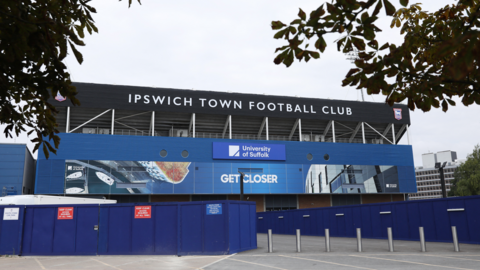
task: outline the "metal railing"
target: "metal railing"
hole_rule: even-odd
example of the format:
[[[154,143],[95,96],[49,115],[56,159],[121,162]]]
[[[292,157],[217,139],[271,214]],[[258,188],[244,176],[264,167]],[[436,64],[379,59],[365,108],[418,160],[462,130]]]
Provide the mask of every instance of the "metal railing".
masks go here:
[[[152,136],[151,131],[147,130],[127,129],[114,129],[114,135],[141,136]],[[229,135],[227,132],[224,136],[223,133],[214,133],[196,132],[194,137],[198,138],[228,139],[229,139]],[[247,140],[267,140],[266,135],[246,134],[232,134],[232,139]],[[269,135],[269,140],[276,141],[300,141],[298,136],[294,136],[290,137],[285,135]],[[109,129],[92,128],[88,128],[89,133],[84,131],[80,130],[74,133],[95,134],[103,134],[107,135],[111,134]],[[154,136],[177,137],[193,137],[193,133],[183,134],[187,136],[178,136],[174,132],[173,136],[168,136],[169,131],[160,132],[156,130]],[[351,142],[349,138],[336,138],[335,143],[363,143],[363,139],[353,139]],[[369,139],[364,142],[367,144],[383,144],[382,140]],[[330,138],[325,138],[324,142],[333,142],[333,138],[329,137]],[[313,136],[304,137],[304,141],[312,141],[306,139]],[[319,142],[318,140],[313,142]]]
[[[387,231],[388,249],[389,252],[394,252],[394,244],[392,227],[387,227]],[[454,249],[454,252],[459,252],[460,250],[458,238],[457,233],[456,226],[451,226],[452,236]],[[363,252],[361,228],[356,228],[357,252]],[[419,231],[421,252],[426,252],[426,247],[425,236],[423,227],[419,227]],[[268,229],[267,237],[267,241],[268,253],[273,253],[273,242],[272,229]],[[331,248],[330,244],[331,242],[329,229],[327,227],[325,230],[325,252],[331,252]],[[296,240],[295,238],[296,246],[296,252],[300,253],[302,249],[301,248],[301,230],[296,228]]]

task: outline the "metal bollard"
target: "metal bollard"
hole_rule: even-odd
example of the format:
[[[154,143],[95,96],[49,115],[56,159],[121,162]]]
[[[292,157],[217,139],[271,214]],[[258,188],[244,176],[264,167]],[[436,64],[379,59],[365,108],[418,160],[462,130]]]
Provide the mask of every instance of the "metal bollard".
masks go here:
[[[453,242],[454,246],[454,250],[455,252],[459,252],[460,251],[459,248],[458,238],[457,235],[456,226],[452,226],[451,228],[452,230]]]
[[[422,252],[426,252],[426,244],[425,240],[424,229],[423,227],[419,227],[419,231],[420,239],[421,250]]]
[[[358,252],[362,252],[362,243],[361,232],[361,228],[357,228],[356,230],[357,234],[357,250]]]
[[[394,252],[393,238],[392,229],[391,227],[387,227],[388,242],[389,250],[390,252]]]
[[[330,248],[330,240],[329,229],[327,229],[329,228],[325,229],[325,244],[326,252],[330,252],[331,251]]]
[[[296,232],[296,242],[297,252],[301,252],[301,234],[300,229],[297,229]]]
[[[270,229],[268,229],[268,253],[272,253],[273,251],[272,233],[272,230]]]

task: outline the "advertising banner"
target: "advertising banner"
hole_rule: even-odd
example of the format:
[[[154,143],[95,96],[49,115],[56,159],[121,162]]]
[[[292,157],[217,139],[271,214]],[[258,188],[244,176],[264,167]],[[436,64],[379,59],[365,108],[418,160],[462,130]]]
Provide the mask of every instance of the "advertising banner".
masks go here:
[[[239,184],[240,178],[239,169],[251,168],[262,173],[246,173],[244,180],[244,193],[249,194],[294,194],[317,193],[391,193],[399,192],[400,185],[397,166],[309,164],[228,163],[178,162],[140,161],[79,160],[66,160],[65,193],[70,194],[240,194]]]

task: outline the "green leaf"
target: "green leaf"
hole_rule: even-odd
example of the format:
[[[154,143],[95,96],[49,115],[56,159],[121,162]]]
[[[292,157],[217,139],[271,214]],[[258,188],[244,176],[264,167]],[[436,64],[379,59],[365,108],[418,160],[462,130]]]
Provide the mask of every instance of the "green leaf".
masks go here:
[[[75,47],[70,41],[69,43],[71,48],[79,64],[82,64],[83,62],[83,57],[82,55]]]
[[[80,37],[80,38],[84,38],[85,37],[83,29],[83,27],[78,25],[76,25],[74,26],[77,32]]]
[[[407,0],[400,0],[400,4],[405,7],[407,6],[409,1]]]
[[[285,58],[283,62],[287,67],[291,66],[292,62],[293,64],[294,58],[294,54],[292,50],[291,50]]]
[[[298,15],[301,19],[305,21],[306,19],[306,13],[301,9],[299,9],[299,11]]]
[[[67,42],[66,38],[61,38],[63,39],[60,39],[58,44],[60,49],[59,59],[62,60],[67,56]]]
[[[273,30],[277,30],[282,28],[287,25],[284,24],[280,21],[272,21],[271,25],[272,29]]]
[[[315,59],[316,59],[320,58],[320,54],[318,52],[312,51],[308,51],[310,56]]]
[[[324,36],[320,36],[316,42],[315,44],[315,48],[319,49],[321,52],[325,52],[324,51],[327,45],[323,37]]]
[[[352,37],[351,39],[354,45],[358,50],[363,51],[365,50],[365,43],[363,39],[359,39],[359,38]]]
[[[396,10],[394,6],[387,0],[383,0],[385,6],[386,14],[389,16],[393,16]]]
[[[450,99],[446,99],[448,103],[452,106],[455,106],[456,105],[455,101],[454,101]]]
[[[274,39],[278,39],[282,38],[289,29],[287,28],[284,29],[279,31],[274,35]]]
[[[386,43],[385,44],[381,46],[379,50],[383,50],[388,48],[389,47],[389,43],[388,42]]]
[[[368,13],[369,12],[364,12],[361,16],[361,20],[364,24],[365,22],[365,21],[369,18]]]
[[[383,7],[382,2],[383,1],[379,0],[378,1],[373,13],[372,12],[372,16],[374,16],[378,15],[382,7]]]

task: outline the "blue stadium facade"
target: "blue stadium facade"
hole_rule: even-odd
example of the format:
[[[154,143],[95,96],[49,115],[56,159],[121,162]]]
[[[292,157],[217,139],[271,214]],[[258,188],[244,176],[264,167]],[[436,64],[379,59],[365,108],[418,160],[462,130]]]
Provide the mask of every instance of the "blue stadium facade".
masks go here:
[[[240,172],[250,168],[257,172],[244,176],[244,197],[257,202],[257,211],[302,208],[380,201],[403,200],[406,193],[416,193],[416,185],[411,145],[396,145],[403,135],[408,135],[409,117],[407,108],[403,104],[389,108],[386,104],[305,99],[212,92],[148,88],[77,83],[78,97],[82,103],[82,107],[70,107],[69,101],[50,100],[59,110],[61,144],[57,154],[47,159],[39,152],[35,186],[35,194],[68,194],[80,196],[104,196],[127,202],[142,201],[176,201],[226,199],[238,199]]]
[[[33,157],[25,144],[6,144],[0,144],[0,196],[14,195],[29,194],[33,194],[34,190],[35,170],[35,161]]]

